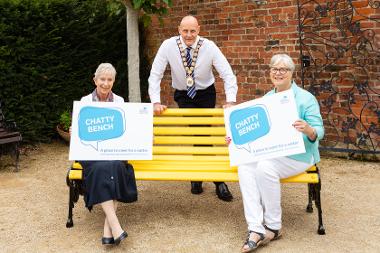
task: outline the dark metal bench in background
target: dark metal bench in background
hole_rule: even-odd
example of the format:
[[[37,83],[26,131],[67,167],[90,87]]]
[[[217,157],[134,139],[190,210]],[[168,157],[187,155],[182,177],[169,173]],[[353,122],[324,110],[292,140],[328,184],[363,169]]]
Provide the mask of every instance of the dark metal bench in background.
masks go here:
[[[6,120],[2,111],[2,104],[0,100],[0,156],[6,154],[10,154],[15,157],[15,167],[17,172],[19,168],[18,166],[19,164],[19,146],[22,140],[22,138],[21,133],[17,130],[17,126],[15,122],[15,121],[10,120]]]

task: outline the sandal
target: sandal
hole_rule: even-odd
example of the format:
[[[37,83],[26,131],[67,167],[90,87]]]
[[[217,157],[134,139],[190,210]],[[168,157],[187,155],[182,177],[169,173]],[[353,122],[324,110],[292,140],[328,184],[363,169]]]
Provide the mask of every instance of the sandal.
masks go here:
[[[277,230],[272,229],[268,227],[265,224],[264,226],[267,231],[268,231],[272,232],[274,235],[274,237],[272,238],[267,237],[267,233],[266,232],[265,239],[263,240],[263,244],[269,243],[271,241],[279,239],[282,235],[282,233],[281,229]]]
[[[253,251],[261,245],[265,237],[264,238],[264,234],[249,230],[247,238],[241,250],[242,253],[248,253]],[[256,242],[252,240],[250,240],[251,233],[254,233],[260,236],[259,240]],[[245,248],[245,246],[248,246],[248,248]]]

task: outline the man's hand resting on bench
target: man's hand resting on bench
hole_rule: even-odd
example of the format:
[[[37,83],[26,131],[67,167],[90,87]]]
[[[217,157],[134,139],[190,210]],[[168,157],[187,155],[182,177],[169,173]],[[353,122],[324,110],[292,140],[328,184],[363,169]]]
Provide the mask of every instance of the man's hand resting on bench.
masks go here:
[[[154,103],[154,114],[156,115],[160,115],[163,111],[167,109],[167,106],[165,105],[163,105],[159,103]]]

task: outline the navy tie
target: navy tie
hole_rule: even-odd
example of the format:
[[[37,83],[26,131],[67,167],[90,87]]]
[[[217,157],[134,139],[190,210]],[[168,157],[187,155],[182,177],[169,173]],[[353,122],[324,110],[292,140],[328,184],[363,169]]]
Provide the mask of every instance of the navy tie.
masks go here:
[[[188,85],[187,90],[187,95],[192,99],[194,98],[196,94],[195,83],[193,85],[189,87]],[[192,59],[190,54],[191,48],[192,47],[187,47],[186,50],[187,50],[186,59],[187,64],[188,68],[190,68],[192,63]],[[194,70],[191,75],[194,81]]]

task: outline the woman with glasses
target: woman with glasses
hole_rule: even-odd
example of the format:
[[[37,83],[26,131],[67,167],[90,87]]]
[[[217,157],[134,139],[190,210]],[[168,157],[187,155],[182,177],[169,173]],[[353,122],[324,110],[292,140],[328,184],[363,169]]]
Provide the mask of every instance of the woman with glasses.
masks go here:
[[[242,193],[245,217],[248,225],[248,236],[241,250],[244,253],[254,251],[258,246],[279,238],[281,234],[281,196],[280,179],[285,178],[301,173],[314,164],[320,161],[318,146],[318,141],[323,137],[324,133],[323,122],[321,117],[318,103],[316,99],[312,94],[298,86],[292,79],[292,77],[295,67],[293,60],[286,54],[278,54],[273,56],[270,62],[270,78],[275,88],[265,95],[267,96],[290,89],[293,91],[298,111],[299,117],[293,124],[294,128],[302,133],[305,147],[306,153],[264,160],[246,164],[239,166],[238,171],[240,188]],[[229,145],[231,140],[228,136],[226,140]]]

